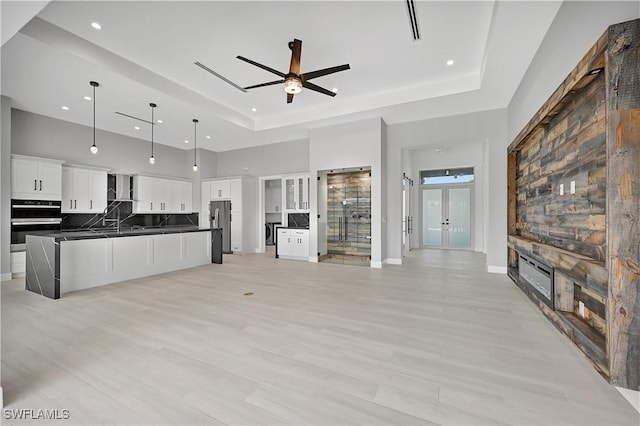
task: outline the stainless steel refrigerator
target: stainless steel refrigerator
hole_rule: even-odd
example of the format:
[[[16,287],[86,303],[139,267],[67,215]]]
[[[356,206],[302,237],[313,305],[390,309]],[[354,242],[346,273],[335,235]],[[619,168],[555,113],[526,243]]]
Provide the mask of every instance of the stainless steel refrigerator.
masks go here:
[[[222,252],[226,254],[232,253],[231,248],[231,201],[210,201],[210,208],[211,215],[210,220],[210,229],[222,229]]]

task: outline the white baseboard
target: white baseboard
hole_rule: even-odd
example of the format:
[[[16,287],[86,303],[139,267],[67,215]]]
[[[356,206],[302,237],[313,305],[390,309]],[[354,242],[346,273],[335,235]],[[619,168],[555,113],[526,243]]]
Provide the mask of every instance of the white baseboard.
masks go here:
[[[388,258],[383,261],[384,264],[395,265],[402,265],[402,259],[400,258]]]
[[[4,408],[3,391],[2,387],[0,385],[0,408]]]
[[[12,279],[12,273],[5,273],[0,275],[0,281],[7,281]]]
[[[632,406],[640,413],[640,391],[636,391],[624,388],[619,387],[615,387]]]
[[[379,261],[371,261],[370,263],[370,267],[373,268],[377,268],[379,269],[383,267],[383,263]]]
[[[316,263],[318,263],[319,262],[319,258],[316,256],[310,256],[309,258],[309,262]]]
[[[507,267],[499,266],[487,265],[487,272],[490,273],[507,274]]]

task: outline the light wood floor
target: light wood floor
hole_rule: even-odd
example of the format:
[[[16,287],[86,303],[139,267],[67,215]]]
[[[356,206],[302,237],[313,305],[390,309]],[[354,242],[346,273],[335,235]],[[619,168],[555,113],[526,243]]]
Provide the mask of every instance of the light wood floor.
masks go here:
[[[543,317],[505,276],[484,273],[484,256],[468,252],[415,251],[403,266],[390,266],[380,270],[354,266],[277,260],[265,255],[225,256],[223,263],[67,294],[57,302],[25,291],[23,279],[2,283],[2,383],[7,408],[68,408],[71,418],[67,421],[30,422],[34,424],[280,424],[315,425],[461,424],[600,425],[628,424],[638,426],[638,413],[594,371],[582,354]],[[30,423],[5,419],[4,424]]]

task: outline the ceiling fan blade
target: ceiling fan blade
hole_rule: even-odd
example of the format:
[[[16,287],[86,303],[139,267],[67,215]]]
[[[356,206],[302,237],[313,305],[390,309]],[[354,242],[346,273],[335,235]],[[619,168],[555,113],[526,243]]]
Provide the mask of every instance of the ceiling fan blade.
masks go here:
[[[303,81],[303,87],[307,88],[307,89],[315,91],[329,96],[333,97],[337,94],[334,92],[306,81]]]
[[[295,94],[287,93],[287,103],[292,103],[294,95]]]
[[[285,74],[274,69],[256,62],[249,59],[241,56],[237,56],[237,58],[248,63],[277,75],[283,78],[285,78]]]
[[[284,83],[284,80],[276,80],[278,81],[273,81],[265,83],[244,87],[243,89],[247,90],[256,88],[261,87]]]
[[[292,52],[289,72],[296,75],[300,75],[300,66],[301,50],[302,40],[294,39],[290,45]]]
[[[339,72],[350,69],[350,64],[343,64],[345,65],[336,66],[319,70],[314,71],[305,73],[300,75],[300,76],[303,81]]]

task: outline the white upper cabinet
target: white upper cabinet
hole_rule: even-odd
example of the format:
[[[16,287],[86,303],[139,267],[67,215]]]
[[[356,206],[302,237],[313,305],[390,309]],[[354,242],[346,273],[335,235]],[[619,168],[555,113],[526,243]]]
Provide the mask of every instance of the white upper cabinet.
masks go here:
[[[184,181],[171,181],[171,210],[180,213],[192,213],[192,183]]]
[[[14,155],[11,161],[11,197],[15,199],[61,200],[62,196],[62,161],[44,159]]]
[[[153,212],[153,178],[144,176],[134,176],[133,182],[134,190],[134,210],[136,213],[149,212]]]
[[[153,182],[152,184],[153,188],[152,192],[153,196],[154,212],[159,212],[164,213],[170,211],[171,189],[171,181],[166,179],[158,178],[153,178]]]
[[[103,170],[97,170],[72,166],[64,166],[62,169],[62,212],[67,213],[98,213],[103,212],[107,205],[107,172]]]
[[[215,181],[211,181],[211,200],[227,200],[231,199],[231,180],[217,180]]]
[[[310,183],[309,175],[297,175],[293,176],[287,176],[283,178],[283,186],[284,208],[285,212],[307,212],[310,210],[309,201],[309,181]]]
[[[134,212],[139,213],[192,213],[192,182],[144,176],[134,176]]]

